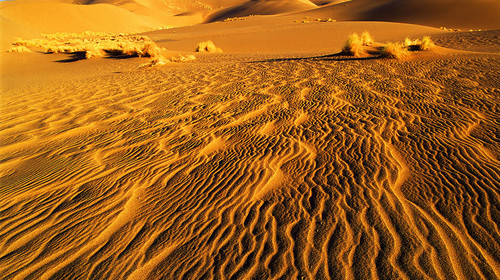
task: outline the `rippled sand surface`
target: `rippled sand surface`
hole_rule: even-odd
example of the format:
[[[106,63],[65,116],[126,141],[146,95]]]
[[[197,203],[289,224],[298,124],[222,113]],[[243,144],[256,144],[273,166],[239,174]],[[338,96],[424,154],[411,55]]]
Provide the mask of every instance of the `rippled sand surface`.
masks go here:
[[[1,92],[0,137],[2,159],[0,169],[0,278],[5,279],[496,279],[500,278],[500,135],[500,58],[495,55],[461,55],[414,61],[368,60],[337,60],[333,57],[272,60],[242,56],[235,60],[224,54],[162,68],[133,70],[91,78],[10,88]]]

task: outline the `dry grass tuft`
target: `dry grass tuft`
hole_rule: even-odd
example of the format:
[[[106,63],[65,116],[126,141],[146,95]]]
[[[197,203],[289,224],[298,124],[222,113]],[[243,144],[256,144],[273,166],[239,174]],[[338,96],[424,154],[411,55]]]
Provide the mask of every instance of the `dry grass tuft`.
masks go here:
[[[427,36],[426,36],[421,39],[416,39],[412,40],[408,38],[405,39],[403,45],[410,51],[425,51],[430,49],[434,46],[435,46],[432,40]]]
[[[429,36],[424,36],[421,41],[421,43],[419,47],[419,50],[426,51],[424,50],[428,50],[436,45],[434,43]]]
[[[408,54],[408,51],[404,44],[398,43],[386,43],[383,47],[380,52],[381,57],[386,58],[391,58],[400,59]]]
[[[208,41],[201,42],[197,45],[196,50],[196,52],[201,52],[218,53],[222,53],[222,49],[215,46],[215,44],[211,41],[210,40]]]
[[[342,49],[342,53],[349,55],[352,55],[357,57],[362,55],[362,54],[366,53],[365,48],[367,46],[368,46],[372,45],[374,41],[370,34],[366,31],[365,32],[364,31],[360,37],[357,33],[350,34]]]
[[[243,17],[231,17],[233,18],[228,18],[224,19],[224,22],[234,21],[245,20],[247,19]]]
[[[374,42],[373,38],[372,37],[369,33],[368,31],[364,31],[361,36],[361,39],[364,46],[368,46],[373,44]]]
[[[23,45],[19,46],[16,46],[11,48],[8,52],[14,52],[18,53],[23,52],[31,52],[30,49],[29,50],[26,46],[22,46]]]
[[[400,59],[409,54],[409,51],[423,51],[428,50],[435,46],[432,40],[427,36],[420,39],[413,40],[406,38],[403,43],[395,43],[389,42],[383,45],[381,44],[375,43],[373,39],[369,33],[365,30],[360,37],[357,33],[350,34],[342,49],[342,54],[350,55],[358,57],[366,54],[379,55],[384,58],[393,58]]]
[[[359,56],[363,53],[364,53],[362,41],[358,34],[354,33],[350,35],[349,36],[342,49],[342,53],[355,56]]]
[[[85,53],[85,58],[89,58],[106,56],[115,57],[151,57],[151,65],[163,65],[170,60],[166,59],[162,53],[166,50],[159,47],[151,40],[145,36],[128,35],[120,33],[116,34],[95,32],[84,32],[82,33],[66,33],[44,34],[44,39],[23,40],[19,39],[13,43],[14,47],[12,51],[18,50],[29,51],[29,48],[40,48],[46,53],[72,53],[81,52]]]

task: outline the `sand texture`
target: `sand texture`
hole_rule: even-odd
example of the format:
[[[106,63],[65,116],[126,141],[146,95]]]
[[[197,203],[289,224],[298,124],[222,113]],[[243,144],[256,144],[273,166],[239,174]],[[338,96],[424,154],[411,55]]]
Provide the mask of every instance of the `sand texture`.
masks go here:
[[[495,279],[499,278],[500,244],[499,148],[500,58],[495,55],[465,55],[418,61],[373,60],[338,60],[333,57],[270,60],[265,57],[215,55],[168,67],[125,71],[80,80],[13,87],[2,92],[1,120],[0,271],[3,279],[342,279]]]
[[[41,279],[362,279],[500,279],[500,2],[496,0],[147,0],[14,0],[0,3],[0,280]]]

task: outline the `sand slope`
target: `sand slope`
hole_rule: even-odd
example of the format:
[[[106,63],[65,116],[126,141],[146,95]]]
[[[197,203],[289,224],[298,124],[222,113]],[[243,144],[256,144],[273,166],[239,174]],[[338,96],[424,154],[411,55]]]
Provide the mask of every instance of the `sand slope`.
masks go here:
[[[403,22],[438,27],[473,29],[484,28],[495,29],[500,28],[500,19],[497,14],[500,14],[500,2],[492,0],[480,0],[476,1],[462,0],[385,0],[378,1],[363,0],[353,0],[342,4],[325,6],[313,11],[306,13],[310,16],[328,16],[338,20],[369,21],[380,21]]]
[[[2,47],[9,44],[16,38],[29,38],[38,37],[33,34],[64,32],[81,32],[85,31],[108,32],[117,32],[134,33],[146,31],[162,25],[160,22],[151,17],[140,16],[115,6],[104,4],[91,5],[87,6],[62,3],[28,3],[24,4],[13,4],[0,8],[1,22],[3,31],[2,32]]]
[[[500,56],[498,50],[499,31],[477,32],[447,32],[431,27],[389,22],[300,22],[305,16],[326,18],[335,15],[361,19],[383,3],[395,12],[394,1],[368,3],[364,0],[283,15],[257,16],[232,22],[220,22],[145,33],[172,52],[192,52],[198,42],[210,39],[224,50],[224,54],[196,54],[197,60],[158,67],[139,67],[147,58],[116,59],[102,58],[69,62],[67,54],[0,53],[0,279],[500,279],[500,136]],[[132,28],[150,25],[157,15],[140,16],[119,7],[105,4],[83,6],[35,2],[23,4],[1,5],[2,25],[25,34],[59,30],[58,20],[77,32],[79,28]],[[336,56],[348,33],[369,30],[378,42],[431,35],[441,46],[485,53],[463,52],[439,49],[402,61]],[[287,12],[274,0],[230,3],[256,12],[259,5],[277,7],[277,12]],[[205,15],[194,10],[177,18],[199,20]],[[38,14],[36,7],[49,10],[48,14]],[[112,14],[123,23],[110,21]]]
[[[264,15],[281,14],[296,11],[302,11],[315,8],[317,6],[308,0],[250,0],[250,1],[213,13],[207,18],[207,22],[222,20],[235,17],[243,17],[253,15]]]
[[[1,13],[3,17],[22,24],[27,27],[44,33],[65,32],[100,31],[105,32],[134,32],[138,32],[149,29],[153,26],[154,22],[149,22],[147,18],[138,16],[125,10],[112,5],[105,4],[87,5],[89,6],[60,3],[32,3],[28,4],[20,4],[8,6],[1,9]]]
[[[23,1],[19,2],[15,1],[0,6],[0,23],[2,28],[0,48],[7,51],[15,38],[31,39],[41,37],[40,33],[47,33],[68,32],[77,33],[85,31],[124,33],[138,33],[163,28],[196,24],[202,22],[204,17],[203,13],[192,13],[178,16],[160,9],[142,6],[136,3],[128,3],[121,5],[102,4],[82,5],[54,2]]]
[[[303,15],[289,15],[287,16],[255,16],[242,20],[230,22],[221,22],[199,25],[177,28],[177,29],[148,32],[144,34],[157,41],[157,44],[170,50],[187,51],[193,51],[198,42],[211,40],[226,53],[272,53],[278,55],[290,55],[300,53],[339,52],[349,33],[369,31],[377,41],[381,42],[403,40],[407,37],[416,38],[426,35],[434,36],[447,33],[442,30],[429,27],[407,24],[383,22],[316,22],[302,23]]]
[[[233,56],[202,57],[196,62],[155,69],[132,70],[70,81],[11,87],[1,92],[0,137],[2,161],[0,167],[0,274],[7,279],[161,279],[251,279],[353,279],[499,279],[500,155],[498,132],[500,60],[498,56],[466,56],[438,58],[426,61],[338,60],[333,57],[274,60],[244,56],[239,63]]]

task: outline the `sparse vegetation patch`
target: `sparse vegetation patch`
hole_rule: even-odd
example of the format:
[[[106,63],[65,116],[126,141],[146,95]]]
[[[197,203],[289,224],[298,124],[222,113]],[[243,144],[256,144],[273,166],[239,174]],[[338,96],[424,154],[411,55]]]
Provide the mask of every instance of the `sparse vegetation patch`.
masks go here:
[[[349,55],[352,55],[357,57],[362,55],[366,53],[366,51],[365,47],[369,46],[373,44],[373,39],[369,33],[365,31],[365,33],[364,31],[360,37],[357,33],[350,34],[342,49],[342,53]]]
[[[133,35],[92,32],[85,32],[81,33],[66,33],[44,34],[44,39],[39,39],[25,40],[19,39],[13,43],[14,47],[9,51],[13,52],[30,51],[30,49],[40,49],[46,53],[84,53],[86,59],[105,56],[114,57],[147,57],[151,58],[151,65],[163,65],[168,62],[175,60],[173,59],[167,59],[163,54],[166,50],[156,45],[152,40],[145,36]],[[181,56],[178,60],[190,60],[193,56],[185,57]]]
[[[204,41],[199,43],[196,48],[196,52],[202,52],[217,53],[221,53],[223,52],[221,48],[216,47],[214,43],[213,42],[209,40],[210,41]]]
[[[406,38],[403,43],[397,42],[388,42],[384,44],[376,43],[368,32],[364,31],[360,37],[357,33],[350,34],[342,49],[342,54],[359,57],[370,55],[378,55],[384,58],[391,58],[400,59],[402,58],[411,52],[420,51],[426,51],[435,46],[432,40],[426,36],[421,39],[413,39]]]

